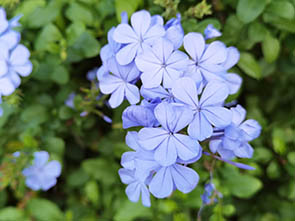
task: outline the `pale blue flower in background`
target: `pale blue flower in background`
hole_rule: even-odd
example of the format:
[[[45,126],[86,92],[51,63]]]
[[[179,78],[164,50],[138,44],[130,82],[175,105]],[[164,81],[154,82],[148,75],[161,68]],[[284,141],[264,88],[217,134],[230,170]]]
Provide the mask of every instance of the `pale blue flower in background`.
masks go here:
[[[27,178],[25,182],[27,186],[28,187],[35,191],[42,189],[44,191],[46,191],[52,187],[56,185],[57,179],[57,177],[59,177],[61,173],[61,164],[57,161],[47,161],[49,160],[49,156],[48,152],[44,151],[34,152],[34,157],[33,164],[22,171],[23,175]]]
[[[215,28],[214,27],[212,24],[209,24],[204,31],[205,39],[209,39],[219,37],[223,34]]]
[[[131,26],[127,24],[122,24],[118,25],[113,34],[113,39],[117,42],[126,45],[120,49],[116,55],[116,58],[120,65],[125,65],[130,63],[133,61],[137,54],[141,53],[143,50],[152,45],[155,40],[165,35],[164,27],[156,22],[153,26],[152,24],[152,20],[151,16],[149,12],[145,10],[140,11],[136,12],[131,16]]]

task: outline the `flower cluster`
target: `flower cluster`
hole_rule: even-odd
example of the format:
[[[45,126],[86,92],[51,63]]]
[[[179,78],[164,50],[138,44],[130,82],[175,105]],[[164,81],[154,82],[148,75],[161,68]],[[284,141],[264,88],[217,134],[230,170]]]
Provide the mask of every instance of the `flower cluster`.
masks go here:
[[[57,177],[59,177],[61,173],[61,166],[59,162],[57,161],[52,161],[48,162],[49,156],[48,152],[44,151],[38,151],[40,152],[35,152],[34,155],[33,165],[30,166],[22,171],[23,175],[27,178],[25,182],[28,187],[35,191],[42,189],[44,191],[46,191],[55,185],[57,181]]]
[[[18,20],[21,18],[18,16],[8,21],[6,18],[6,14],[4,9],[0,7],[0,104],[2,103],[1,97],[6,96],[12,94],[17,87],[19,87],[21,80],[20,76],[25,77],[29,75],[32,71],[32,64],[29,60],[30,54],[29,50],[23,45],[19,44],[20,38],[20,33],[12,29],[19,26]],[[2,114],[2,110],[0,110],[0,117]]]
[[[112,108],[117,108],[126,98],[131,105],[124,110],[122,118],[123,122],[123,128],[142,127],[138,132],[134,131],[127,132],[126,143],[133,151],[124,153],[121,162],[123,168],[118,171],[123,183],[127,184],[126,193],[129,199],[134,202],[138,201],[141,195],[143,205],[150,206],[150,193],[157,198],[164,198],[170,196],[175,189],[185,193],[192,191],[198,183],[199,179],[197,172],[186,166],[199,160],[203,153],[211,155],[203,150],[199,142],[210,141],[210,150],[214,153],[218,153],[221,157],[212,154],[215,158],[249,170],[249,166],[229,161],[234,157],[252,157],[253,148],[248,143],[259,135],[261,128],[255,120],[248,120],[243,123],[246,111],[240,106],[229,109],[224,104],[228,96],[237,92],[241,86],[242,80],[239,75],[227,72],[239,61],[239,51],[233,47],[226,47],[224,43],[217,41],[206,43],[206,39],[217,37],[222,34],[212,26],[208,26],[204,36],[200,33],[189,33],[185,35],[181,25],[181,19],[180,15],[170,20],[165,24],[162,17],[158,15],[151,16],[149,12],[143,10],[134,13],[131,17],[131,25],[129,25],[126,14],[122,14],[122,23],[110,30],[108,34],[108,44],[101,49],[101,57],[103,64],[98,70],[97,75],[101,92],[110,95],[109,103]]]

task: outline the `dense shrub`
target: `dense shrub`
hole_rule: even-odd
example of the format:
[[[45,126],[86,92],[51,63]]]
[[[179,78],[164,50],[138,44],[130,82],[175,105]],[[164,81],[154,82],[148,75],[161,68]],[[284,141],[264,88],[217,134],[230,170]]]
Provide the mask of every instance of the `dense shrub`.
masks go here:
[[[3,115],[0,119],[0,189],[0,220],[86,220],[182,220],[196,220],[202,203],[201,196],[204,192],[204,186],[209,180],[211,171],[216,189],[224,196],[216,202],[202,208],[202,220],[262,220],[279,220],[288,221],[295,220],[294,206],[295,196],[295,68],[295,0],[217,0],[196,2],[192,0],[70,0],[0,0],[0,6],[5,8],[9,18],[21,14],[20,25],[17,29],[22,34],[21,43],[29,49],[34,70],[30,76],[22,79],[21,86],[12,94],[3,98]],[[129,150],[125,143],[126,131],[122,129],[122,112],[129,105],[126,101],[116,109],[112,109],[106,105],[107,96],[100,94],[95,81],[91,76],[102,63],[99,56],[100,48],[107,43],[107,33],[111,27],[119,24],[121,12],[126,11],[129,16],[138,9],[146,9],[152,14],[160,14],[167,20],[181,13],[184,32],[202,32],[211,23],[223,33],[218,39],[230,46],[236,46],[241,54],[239,62],[232,70],[243,78],[242,88],[235,94],[230,96],[227,101],[240,103],[248,110],[248,118],[256,119],[263,128],[260,137],[251,143],[254,148],[254,158],[238,160],[257,169],[252,171],[245,171],[205,156],[191,166],[198,171],[200,178],[198,186],[189,195],[176,191],[169,198],[160,200],[152,199],[152,206],[147,208],[138,203],[130,202],[124,192],[125,186],[121,183],[118,173],[122,153]],[[41,150],[49,151],[51,159],[62,163],[62,173],[56,185],[47,191],[33,191],[26,187],[22,171],[32,159],[32,153]],[[20,157],[15,158],[12,153],[21,151]],[[109,121],[108,117],[112,118],[112,125],[104,120]]]

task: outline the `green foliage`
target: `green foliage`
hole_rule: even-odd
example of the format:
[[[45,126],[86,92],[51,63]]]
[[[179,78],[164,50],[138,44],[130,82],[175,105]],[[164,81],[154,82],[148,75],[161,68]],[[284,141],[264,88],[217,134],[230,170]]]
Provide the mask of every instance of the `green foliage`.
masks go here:
[[[275,220],[288,221],[295,220],[294,206],[295,198],[295,102],[295,0],[226,0],[222,1],[162,0],[32,0],[14,1],[0,0],[0,5],[6,7],[9,17],[22,14],[21,22],[22,42],[30,49],[34,70],[30,77],[22,79],[22,85],[14,94],[5,98],[3,104],[4,114],[0,119],[0,220],[10,221],[45,220],[87,221],[106,220],[128,221],[135,220],[197,220],[198,211],[202,204],[200,196],[209,178],[208,168],[215,164],[213,174],[215,187],[224,195],[218,202],[205,207],[202,212],[202,220],[270,221]],[[152,208],[145,208],[139,203],[133,203],[128,200],[124,191],[125,186],[120,181],[118,174],[121,154],[129,149],[124,142],[126,131],[122,130],[121,116],[126,104],[113,111],[104,105],[106,95],[97,100],[99,91],[94,84],[86,80],[86,72],[101,65],[99,56],[100,48],[106,43],[108,30],[119,23],[121,11],[127,11],[129,17],[135,11],[143,8],[168,19],[180,12],[182,16],[182,23],[185,32],[202,32],[208,24],[212,24],[224,34],[219,38],[229,46],[233,45],[241,51],[240,62],[231,71],[239,74],[243,79],[243,85],[240,91],[233,97],[248,110],[248,118],[256,118],[263,127],[261,136],[251,144],[254,148],[254,158],[242,161],[255,167],[255,171],[243,171],[221,162],[214,162],[209,157],[205,156],[193,166],[200,175],[200,182],[196,189],[188,194],[176,192],[167,199],[152,200]],[[52,159],[58,159],[63,164],[63,171],[56,186],[47,192],[33,192],[26,188],[21,173],[23,167],[31,161],[30,153],[40,149],[49,151]],[[64,102],[71,92],[75,92],[74,109],[66,106]],[[110,125],[101,120],[104,115],[112,117],[114,123]],[[10,154],[16,151],[21,151],[23,155],[16,159]],[[86,118],[79,115],[83,112],[87,112]]]

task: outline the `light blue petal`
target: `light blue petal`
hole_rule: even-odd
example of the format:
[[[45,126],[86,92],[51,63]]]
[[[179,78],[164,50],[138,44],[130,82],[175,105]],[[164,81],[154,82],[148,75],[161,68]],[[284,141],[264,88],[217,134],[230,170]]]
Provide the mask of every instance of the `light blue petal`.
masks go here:
[[[7,20],[6,17],[6,13],[4,9],[5,8],[0,8],[0,34],[1,34],[7,29],[9,25]]]
[[[125,190],[127,197],[128,195],[128,199],[132,202],[138,202],[140,196],[141,186],[138,182],[134,182],[132,183],[131,183],[127,186],[126,191]]]
[[[209,144],[210,151],[213,153],[216,153],[219,148],[221,148],[222,142],[222,140],[221,139],[217,139],[215,140],[211,140]]]
[[[205,41],[203,36],[199,33],[194,33],[192,32],[184,36],[184,41],[183,39],[185,51],[189,54],[192,59],[196,62],[200,61],[201,58],[205,49]]]
[[[126,65],[132,62],[135,57],[140,46],[137,42],[133,43],[128,44],[119,50],[117,54],[116,53],[116,58],[119,64],[122,65]]]
[[[33,67],[31,62],[29,60],[28,62],[22,65],[18,66],[13,66],[13,70],[19,74],[20,76],[25,77],[31,74]]]
[[[165,69],[160,66],[158,66],[158,69],[154,69],[152,72],[143,72],[141,76],[141,80],[145,88],[152,88],[160,86],[161,83],[163,78],[164,73]]]
[[[154,157],[157,162],[163,166],[169,166],[175,163],[177,158],[176,144],[175,141],[172,136],[170,136],[165,139],[165,140],[161,142],[155,151],[155,153]]]
[[[230,109],[232,112],[232,121],[236,126],[240,125],[245,118],[246,116],[246,111],[241,105],[237,105],[236,107]]]
[[[129,170],[124,168],[119,169],[119,172],[118,172],[122,182],[125,184],[129,184],[135,181],[134,176],[134,171]]]
[[[9,30],[4,33],[4,34],[0,36],[0,42],[2,42],[10,49],[14,48],[20,40],[20,33],[17,32],[12,30]]]
[[[253,149],[251,145],[247,143],[245,143],[245,144],[238,147],[234,149],[234,153],[237,157],[244,158],[252,158],[254,150]]]
[[[45,166],[45,165],[47,162],[49,158],[49,156],[48,152],[44,151],[38,151],[40,152],[35,152],[34,155],[34,165],[38,167],[42,167]]]
[[[125,168],[129,170],[131,170],[135,169],[135,165],[136,153],[132,151],[130,151],[123,153],[123,155],[121,157],[121,165]]]
[[[202,141],[211,136],[213,132],[213,129],[210,123],[202,113],[198,112],[197,112],[192,122],[189,124],[188,129],[188,133],[191,137],[200,141]]]
[[[55,161],[48,162],[45,166],[44,169],[44,173],[45,171],[46,176],[55,177],[59,177],[61,173],[61,164],[57,161],[53,160]]]
[[[126,137],[125,136],[125,141],[128,146],[129,147],[134,150],[137,150],[141,148],[140,144],[138,142],[138,133],[135,131],[128,131]]]
[[[162,99],[166,98],[170,96],[170,93],[161,86],[160,86],[153,88],[145,88],[142,86],[140,90],[141,95],[146,99],[148,100],[152,99],[153,100],[157,98],[161,98]]]
[[[232,119],[232,113],[230,110],[223,107],[213,106],[206,106],[201,110],[204,115],[211,124],[218,128],[223,128],[227,126],[231,123]]]
[[[174,96],[176,98],[182,102],[189,105],[193,108],[197,108],[198,106],[198,94],[197,90],[196,85],[192,79],[190,78],[185,77],[180,79],[175,82],[172,88],[172,93]]]
[[[161,37],[163,37],[165,34],[165,30],[163,26],[158,24],[156,24],[149,28],[145,35],[143,37],[144,43],[151,46],[155,41]]]
[[[104,74],[100,79],[99,86],[102,93],[107,94],[113,93],[115,91],[119,88],[122,87],[123,81],[119,78],[110,74]],[[123,95],[124,97],[124,94]]]
[[[125,109],[122,115],[123,127],[125,129],[131,127],[137,126],[152,127],[158,125],[158,122],[154,115],[153,111],[150,108],[142,106],[135,105],[131,105]]]
[[[125,95],[130,104],[135,104],[139,102],[140,101],[140,97],[139,90],[137,87],[137,86],[130,84],[126,84],[125,93]]]
[[[117,107],[123,102],[125,93],[125,89],[124,85],[122,85],[118,87],[112,94],[108,102],[109,102],[109,103],[112,108],[116,108]]]
[[[181,47],[183,41],[184,35],[183,28],[182,30],[181,25],[176,25],[176,26],[169,27],[167,31],[166,29],[166,33],[165,37],[173,43],[174,47],[175,50]]]
[[[222,35],[221,32],[220,33],[217,29],[216,30],[212,24],[209,24],[204,31],[205,38],[208,39],[214,38],[216,37],[220,37]]]
[[[171,172],[173,179],[175,185],[178,190],[184,193],[188,193],[192,191],[197,185],[199,181],[199,175],[192,169],[181,165],[175,164],[175,165],[171,167]]]
[[[10,55],[10,59],[9,57],[10,63],[12,65],[19,66],[23,65],[27,63],[30,56],[30,53],[28,49],[23,45],[19,44],[15,49],[13,49]]]
[[[36,191],[41,189],[41,185],[37,177],[35,176],[31,176],[27,178],[26,179],[25,183],[27,187],[31,188],[32,190]]]
[[[245,139],[248,141],[258,138],[261,132],[261,127],[258,122],[252,119],[249,119],[242,123],[239,128],[243,130],[245,132],[246,136],[244,134]]]
[[[228,88],[224,83],[217,81],[213,81],[208,83],[203,92],[200,101],[200,105],[203,107],[208,106],[222,104],[229,94],[229,92]]]
[[[234,66],[234,65],[238,63],[240,56],[240,54],[237,48],[233,47],[229,47],[225,50],[227,50],[227,56],[226,60],[223,64],[224,68],[227,70]]]
[[[142,128],[139,132],[138,134],[139,142],[143,148],[144,148],[147,150],[152,150],[158,147],[169,135],[167,131],[163,129],[159,128]]]
[[[227,57],[227,50],[225,44],[219,41],[215,41],[210,44],[209,44],[201,58],[201,62],[204,63],[204,62],[214,64],[219,64],[224,63]]]
[[[142,184],[141,187],[141,195],[142,203],[145,207],[149,207],[151,206],[150,197],[150,193],[148,189],[145,185]]]
[[[199,155],[200,148],[201,148],[198,142],[199,141],[194,140],[188,136],[187,135],[179,134],[175,134],[174,137],[174,144],[177,150],[177,154],[180,159],[184,161],[186,161],[190,160]]]
[[[155,197],[159,198],[163,198],[167,197],[171,195],[173,190],[173,183],[170,167],[162,167],[156,174],[153,178],[149,186],[150,191]]]
[[[0,78],[0,94],[3,95],[7,96],[13,93],[15,89],[15,86],[14,85],[9,78],[5,77],[6,78]]]
[[[56,178],[48,177],[41,177],[44,178],[40,180],[41,182],[41,189],[44,191],[46,191],[56,185],[57,181]]]
[[[140,37],[145,35],[150,26],[151,22],[151,16],[149,12],[145,10],[141,10],[141,11],[136,12],[132,14],[131,19],[131,24],[136,34]]]
[[[132,43],[134,43],[138,41],[138,37],[132,28],[127,24],[119,24],[116,28],[113,34],[113,38],[116,42],[121,43],[127,44]]]
[[[242,82],[242,78],[237,74],[233,73],[228,73],[230,74],[225,74],[225,80],[227,85],[229,89],[229,94],[233,94],[237,93],[241,86]]]

